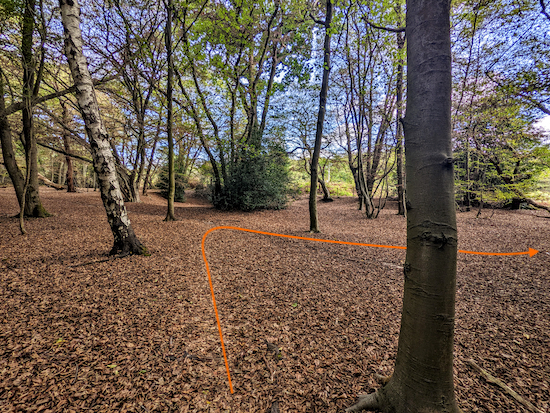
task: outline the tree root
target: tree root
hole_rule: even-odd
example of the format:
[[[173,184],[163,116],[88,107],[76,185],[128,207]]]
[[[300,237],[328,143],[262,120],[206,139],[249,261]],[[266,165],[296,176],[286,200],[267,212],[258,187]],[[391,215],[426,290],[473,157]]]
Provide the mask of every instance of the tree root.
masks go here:
[[[390,380],[392,376],[384,376],[380,374],[375,374],[375,379],[383,386],[385,386]],[[402,266],[395,266],[398,268],[402,268]]]
[[[550,213],[550,207],[547,206],[537,202],[529,198],[526,198],[525,201],[528,204],[540,209],[543,209]]]
[[[360,412],[364,410],[378,411],[380,408],[380,396],[377,390],[376,392],[365,395],[360,395],[359,400],[354,406],[349,407],[345,410],[347,413],[352,412]]]

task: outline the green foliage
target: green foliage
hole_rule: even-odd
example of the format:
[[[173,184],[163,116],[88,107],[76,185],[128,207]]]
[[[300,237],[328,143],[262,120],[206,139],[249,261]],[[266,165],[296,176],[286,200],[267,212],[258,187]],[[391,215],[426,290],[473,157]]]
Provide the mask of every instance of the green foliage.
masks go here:
[[[174,202],[185,202],[185,188],[187,185],[187,178],[185,174],[181,173],[175,165],[175,193]],[[159,174],[159,179],[157,185],[158,188],[161,189],[161,196],[167,199],[169,194],[168,188],[169,186],[169,182],[168,167],[166,164],[161,170]]]
[[[229,166],[227,183],[225,182],[221,193],[214,197],[213,202],[216,208],[224,210],[236,210],[251,211],[261,209],[282,209],[286,207],[288,200],[288,159],[284,150],[279,145],[272,145],[267,150],[255,151],[251,149],[243,150],[238,160]]]
[[[322,158],[318,161],[325,171],[325,183],[333,197],[346,196],[353,196],[355,183],[346,159],[340,156],[335,156],[330,159]],[[304,160],[290,160],[290,189],[292,197],[296,197],[309,192],[311,181],[310,175],[306,170],[304,166]]]
[[[23,12],[23,8],[24,4],[22,0],[0,0],[0,21],[16,15],[21,15]]]
[[[485,199],[490,198],[505,202],[514,198],[522,198],[524,194],[535,191],[541,175],[547,171],[550,165],[550,146],[545,143],[543,135],[531,126],[532,118],[523,111],[524,105],[517,100],[498,92],[481,99],[469,108],[475,127],[466,131],[467,139],[459,141],[455,155],[456,160],[457,194],[460,199],[469,196],[473,202],[483,194]]]

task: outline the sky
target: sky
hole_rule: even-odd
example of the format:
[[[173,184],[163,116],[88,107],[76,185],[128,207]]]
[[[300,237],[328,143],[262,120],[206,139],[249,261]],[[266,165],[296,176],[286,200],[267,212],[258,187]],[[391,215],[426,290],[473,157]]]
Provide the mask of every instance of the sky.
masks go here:
[[[536,126],[539,126],[546,130],[546,131],[550,133],[550,115],[549,115],[547,116],[546,116],[535,123]]]

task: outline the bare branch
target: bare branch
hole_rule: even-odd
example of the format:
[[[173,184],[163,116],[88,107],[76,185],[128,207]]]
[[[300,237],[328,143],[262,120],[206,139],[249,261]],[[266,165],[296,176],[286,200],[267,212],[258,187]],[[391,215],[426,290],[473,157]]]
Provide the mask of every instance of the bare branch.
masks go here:
[[[363,17],[362,19],[369,25],[374,28],[391,32],[398,33],[405,32],[406,27],[396,28],[390,28],[382,26],[377,25],[369,21],[367,18]]]
[[[546,5],[544,1],[545,0],[538,0],[540,1],[541,8],[542,8],[541,12],[549,21],[550,19],[550,15],[546,10]]]
[[[312,13],[309,14],[309,15],[312,20],[316,23],[322,25],[326,27],[326,22],[323,20],[319,20],[314,17]]]
[[[69,157],[83,161],[88,163],[93,164],[93,161],[91,160],[77,155],[71,154],[65,151],[51,146],[40,142],[37,142],[38,145]]]
[[[64,96],[68,94],[76,91],[76,86],[74,85],[66,89],[59,91],[50,93],[50,94],[38,97],[31,98],[31,106],[35,106],[46,101],[56,98]],[[23,102],[16,102],[7,107],[0,115],[1,116],[7,116],[19,111],[23,109],[25,105]],[[119,76],[111,76],[100,80],[94,80],[93,82],[94,86],[97,86],[117,78]]]

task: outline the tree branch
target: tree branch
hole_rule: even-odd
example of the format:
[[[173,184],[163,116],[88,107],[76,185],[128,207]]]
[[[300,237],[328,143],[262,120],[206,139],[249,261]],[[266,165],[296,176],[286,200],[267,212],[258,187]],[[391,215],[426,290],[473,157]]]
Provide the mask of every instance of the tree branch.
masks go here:
[[[544,2],[544,0],[538,0],[540,1],[541,8],[542,8],[541,12],[549,21],[550,19],[550,15],[546,10],[546,6]]]
[[[395,28],[390,28],[382,26],[379,26],[369,21],[367,18],[363,17],[362,18],[367,24],[376,29],[384,30],[387,31],[397,33],[405,32],[406,28],[405,27]]]
[[[516,90],[515,93],[522,98],[527,101],[547,115],[550,115],[550,108],[546,107],[543,103],[537,100],[532,98],[528,93],[521,90]],[[491,75],[489,71],[484,72],[488,78],[499,86],[504,88],[506,85],[497,80]],[[541,4],[542,2],[544,0],[541,0]]]
[[[472,359],[467,359],[466,363],[479,373],[490,383],[495,384],[505,391],[509,395],[513,398],[520,403],[530,411],[536,413],[541,413],[543,412],[527,400],[523,398],[517,393],[507,385],[499,379],[493,376],[488,372],[482,368]]]
[[[91,160],[77,155],[71,154],[65,151],[48,145],[40,142],[37,142],[37,144],[43,147],[72,158],[80,160],[88,163],[93,164],[93,161]]]
[[[72,93],[76,91],[76,86],[75,85],[63,90],[54,92],[40,97],[36,97],[30,100],[31,106],[35,106],[46,101]],[[7,116],[19,111],[23,109],[25,105],[23,102],[16,102],[7,107],[4,111],[0,112],[0,116]],[[98,86],[105,83],[117,78],[119,76],[112,76],[99,80],[94,80],[93,82],[94,86]]]
[[[314,17],[312,13],[309,13],[310,18],[316,23],[326,27],[326,22],[323,20],[319,20]]]

